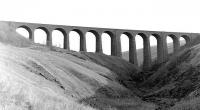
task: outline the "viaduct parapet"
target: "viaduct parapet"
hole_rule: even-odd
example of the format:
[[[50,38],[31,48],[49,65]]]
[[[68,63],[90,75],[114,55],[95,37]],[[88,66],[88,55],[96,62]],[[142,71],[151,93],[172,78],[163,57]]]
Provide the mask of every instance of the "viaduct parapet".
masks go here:
[[[153,31],[136,30],[116,29],[104,28],[88,27],[72,26],[58,25],[44,24],[32,23],[18,22],[2,21],[0,22],[5,22],[10,24],[14,29],[20,28],[21,27],[26,29],[29,33],[29,39],[33,41],[34,41],[34,30],[36,29],[40,29],[44,30],[47,34],[47,38],[46,45],[48,46],[52,46],[52,31],[54,30],[58,30],[62,32],[64,36],[63,48],[69,50],[70,50],[69,41],[69,35],[70,31],[74,31],[78,33],[80,36],[80,51],[87,51],[86,46],[86,32],[90,32],[94,34],[96,38],[96,53],[102,53],[102,43],[101,36],[103,33],[107,33],[111,38],[111,55],[114,56],[121,57],[122,54],[121,49],[121,41],[120,39],[122,34],[124,34],[128,36],[129,40],[129,62],[134,63],[132,64],[138,65],[137,56],[135,37],[136,35],[140,35],[143,39],[143,59],[144,57],[143,64],[143,68],[146,69],[150,68],[152,64],[151,52],[150,45],[150,36],[153,35],[157,40],[157,63],[162,63],[166,61],[168,56],[168,52],[167,46],[166,37],[169,36],[173,39],[173,49],[175,53],[180,47],[180,42],[179,38],[182,37],[185,39],[187,45],[196,37],[200,35],[200,34],[196,33],[171,32]]]

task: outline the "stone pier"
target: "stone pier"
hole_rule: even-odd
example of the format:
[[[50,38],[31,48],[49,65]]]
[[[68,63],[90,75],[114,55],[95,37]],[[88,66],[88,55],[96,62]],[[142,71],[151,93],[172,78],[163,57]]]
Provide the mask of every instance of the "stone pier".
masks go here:
[[[124,34],[129,38],[129,50],[129,62],[134,64],[138,67],[137,51],[136,46],[136,41],[135,37],[136,35],[140,35],[142,37],[143,41],[143,52],[144,53],[143,58],[143,69],[148,70],[152,65],[151,51],[150,42],[150,35],[154,35],[157,40],[157,63],[161,63],[165,62],[168,58],[168,51],[166,37],[169,36],[173,39],[173,44],[174,48],[173,51],[176,52],[179,50],[180,46],[180,37],[184,38],[186,42],[186,47],[188,44],[189,46],[191,41],[197,37],[199,37],[200,35],[199,33],[195,33],[173,32],[151,31],[140,30],[118,29],[117,29],[90,27],[70,26],[62,25],[42,24],[36,23],[14,22],[8,21],[0,21],[6,23],[13,26],[16,30],[18,28],[22,28],[26,29],[29,33],[29,39],[34,42],[35,37],[34,33],[35,29],[43,29],[47,36],[46,43],[46,45],[51,47],[52,46],[52,31],[56,30],[61,31],[64,37],[63,46],[64,49],[70,50],[69,32],[73,31],[77,32],[80,36],[80,51],[84,51],[87,52],[86,43],[86,32],[90,32],[94,34],[96,38],[96,53],[103,53],[102,44],[103,44],[101,34],[106,33],[110,36],[111,40],[111,55],[114,56],[118,57],[122,57],[121,46],[121,35]]]

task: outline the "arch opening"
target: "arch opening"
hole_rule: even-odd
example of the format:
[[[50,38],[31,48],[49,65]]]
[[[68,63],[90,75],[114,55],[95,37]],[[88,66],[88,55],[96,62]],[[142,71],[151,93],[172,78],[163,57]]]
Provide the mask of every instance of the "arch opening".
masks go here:
[[[154,63],[156,59],[157,60],[158,55],[157,48],[158,50],[157,44],[158,46],[158,36],[160,36],[156,34],[152,34],[151,36],[150,34],[150,44],[151,54],[151,58]]]
[[[135,37],[136,46],[137,52],[137,53],[138,66],[141,66],[143,63],[144,57],[143,53],[144,49],[144,36],[146,35],[141,34],[137,34]]]
[[[77,31],[73,30],[71,32],[70,30],[69,36],[69,40],[70,50],[77,51],[77,52],[80,51],[80,37],[81,37],[79,33]]]
[[[129,61],[129,37],[130,37],[132,36],[128,33],[125,33],[121,34],[120,38],[121,44],[121,48],[122,58],[128,61]]]
[[[57,47],[64,48],[64,38],[65,36],[63,32],[58,29],[56,29],[52,31],[52,45]]]
[[[102,49],[103,53],[107,55],[111,55],[111,37],[112,37],[110,33],[108,32],[104,32],[102,35]]]
[[[86,44],[87,52],[96,52],[96,36],[93,31],[88,31],[86,34]]]
[[[186,35],[182,35],[179,39],[180,43],[180,46],[184,46],[185,45],[189,42],[190,38]]]
[[[169,35],[166,37],[167,47],[168,54],[170,54],[174,52],[174,37],[176,36],[172,35]]]
[[[185,38],[181,37],[179,38],[180,42],[180,46],[182,46],[186,45],[186,41]]]
[[[35,28],[34,35],[34,42],[37,43],[46,45],[47,41],[48,34],[46,30],[42,28],[37,28],[36,30]]]
[[[31,35],[30,37],[31,33],[31,30],[27,27],[25,26],[21,26],[17,28],[16,31],[17,33],[24,37],[28,39],[30,39]]]

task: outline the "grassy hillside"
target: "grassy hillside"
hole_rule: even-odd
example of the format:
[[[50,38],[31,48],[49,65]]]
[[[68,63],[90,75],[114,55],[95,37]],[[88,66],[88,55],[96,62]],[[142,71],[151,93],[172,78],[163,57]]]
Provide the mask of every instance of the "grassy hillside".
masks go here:
[[[154,104],[142,101],[136,94],[141,94],[141,91],[135,88],[133,91],[134,85],[131,76],[135,73],[139,71],[137,67],[117,57],[107,56],[102,54],[84,53],[73,52],[53,47],[49,48],[45,46],[33,43],[19,35],[12,28],[12,24],[0,23],[0,109],[5,110],[100,110],[152,110],[155,108]]]
[[[155,67],[150,70],[145,72],[140,70],[132,64],[120,58],[106,55],[83,52],[73,52],[54,47],[47,47],[43,45],[35,44],[24,38],[18,34],[13,29],[11,24],[0,23],[0,109],[5,110],[199,110],[200,108],[200,67],[200,36],[192,43],[193,45],[185,47],[175,55],[171,56],[169,60],[159,67]],[[155,51],[152,52],[153,56],[155,57]],[[142,54],[139,49],[139,54]],[[152,49],[156,50],[154,46]]]
[[[200,56],[200,43],[199,45],[200,40],[200,36],[194,41],[198,44],[196,44],[190,47],[187,47],[170,58],[168,62],[167,62],[162,66],[156,69],[152,69],[152,70],[145,73],[139,73],[133,77],[137,83],[138,88],[139,88],[144,91],[144,95],[142,96],[143,100],[156,103],[159,107],[159,110],[199,110],[200,105],[199,102],[200,97],[199,96],[200,91],[199,93],[200,84],[199,86],[200,71],[199,67],[200,63],[199,54]],[[195,41],[199,41],[199,42],[198,43]],[[140,79],[142,80],[137,80]]]

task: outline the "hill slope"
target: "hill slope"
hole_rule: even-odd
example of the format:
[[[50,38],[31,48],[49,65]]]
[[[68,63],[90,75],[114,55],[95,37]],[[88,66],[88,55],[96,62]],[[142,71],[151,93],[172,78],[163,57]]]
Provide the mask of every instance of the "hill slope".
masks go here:
[[[199,41],[200,43],[200,37],[196,37],[198,38],[191,44],[195,44],[184,48],[175,55],[170,58],[167,62],[160,67],[159,68],[155,68],[150,71],[143,73],[139,73],[133,77],[134,81],[137,82],[137,88],[143,91],[144,93],[142,97],[144,101],[145,100],[149,102],[153,102],[159,105],[159,109],[164,110],[199,110],[200,106],[198,102],[199,102],[200,98],[199,96],[200,80],[199,81],[200,73],[200,67],[199,69],[200,61],[200,46]],[[141,80],[136,80],[138,79],[143,79]]]
[[[140,94],[140,91],[135,88],[135,90],[129,90],[134,87],[130,85],[135,82],[132,82],[131,75],[139,71],[135,66],[119,58],[100,54],[71,52],[61,49],[52,47],[50,48],[33,43],[19,35],[12,28],[12,24],[0,23],[0,109],[9,110],[80,110],[94,110],[98,109],[107,110],[153,110],[156,105],[142,101],[136,94]]]
[[[200,67],[200,36],[194,41],[192,46],[184,47],[175,55],[171,56],[167,62],[162,65],[153,68],[149,71],[141,72],[138,68],[124,60],[116,57],[84,52],[74,52],[52,47],[51,48],[41,45],[33,43],[19,35],[12,28],[12,24],[0,23],[0,109],[7,110],[199,110],[200,106],[199,102],[200,100]]]

